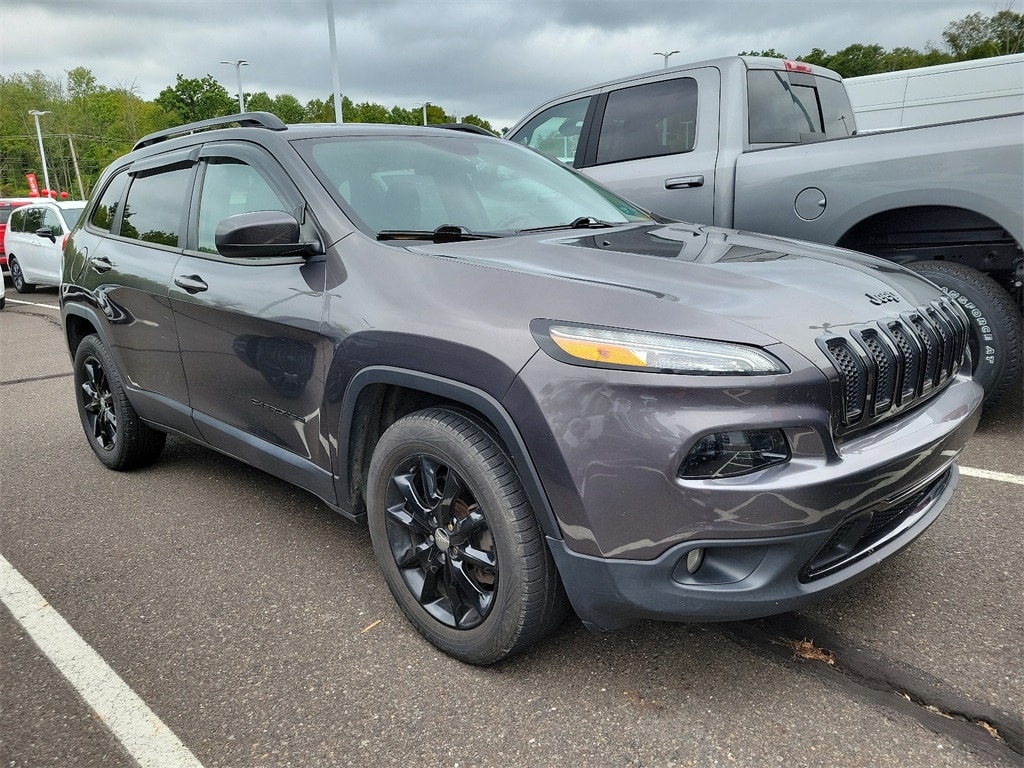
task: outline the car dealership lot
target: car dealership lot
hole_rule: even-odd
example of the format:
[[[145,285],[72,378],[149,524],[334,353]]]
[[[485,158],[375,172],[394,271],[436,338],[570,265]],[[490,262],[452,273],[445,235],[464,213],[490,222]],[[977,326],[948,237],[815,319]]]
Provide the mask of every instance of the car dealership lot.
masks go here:
[[[988,413],[960,461],[965,470],[953,503],[920,541],[874,576],[812,609],[766,621],[718,625],[643,624],[606,637],[591,636],[574,618],[529,654],[493,668],[472,668],[451,660],[421,639],[396,609],[375,565],[366,530],[341,519],[312,497],[265,474],[174,438],[158,463],[141,473],[111,473],[92,458],[74,409],[69,360],[61,342],[55,290],[42,289],[30,298],[10,294],[0,318],[0,398],[6,453],[0,490],[0,551],[204,766],[426,765],[1010,765],[1020,762],[1024,613],[1019,577],[1024,565],[1020,544],[1021,404]],[[132,760],[5,607],[0,612],[0,754],[6,765],[132,765]],[[1002,473],[992,480],[972,470]]]

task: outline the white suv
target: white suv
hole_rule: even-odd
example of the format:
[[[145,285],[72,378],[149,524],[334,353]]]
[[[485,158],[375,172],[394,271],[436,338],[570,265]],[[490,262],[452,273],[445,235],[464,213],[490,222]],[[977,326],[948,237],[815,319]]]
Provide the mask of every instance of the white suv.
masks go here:
[[[77,222],[85,206],[85,201],[41,201],[13,210],[9,219],[4,237],[4,247],[14,288],[20,293],[28,293],[34,291],[37,284],[60,285],[63,248],[71,231]]]

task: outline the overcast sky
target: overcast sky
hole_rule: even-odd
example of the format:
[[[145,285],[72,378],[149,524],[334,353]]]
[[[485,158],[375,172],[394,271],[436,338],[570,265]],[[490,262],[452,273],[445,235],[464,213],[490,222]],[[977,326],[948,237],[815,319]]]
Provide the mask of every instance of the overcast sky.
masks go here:
[[[977,11],[988,16],[1015,3],[1010,0],[660,0],[334,0],[341,92],[357,103],[367,101],[410,108],[426,100],[443,106],[450,114],[477,114],[498,129],[509,127],[533,107],[568,90],[663,66],[663,59],[654,52],[681,51],[669,60],[672,65],[770,47],[794,58],[818,46],[831,53],[856,43],[924,49],[930,41],[941,48],[945,25]],[[326,0],[0,0],[0,75],[39,70],[58,79],[75,66],[87,67],[105,87],[133,86],[141,98],[152,100],[180,74],[191,79],[211,74],[234,96],[237,92],[235,68],[218,62],[245,58],[250,64],[240,69],[245,92],[291,93],[301,101],[332,98],[332,75]]]

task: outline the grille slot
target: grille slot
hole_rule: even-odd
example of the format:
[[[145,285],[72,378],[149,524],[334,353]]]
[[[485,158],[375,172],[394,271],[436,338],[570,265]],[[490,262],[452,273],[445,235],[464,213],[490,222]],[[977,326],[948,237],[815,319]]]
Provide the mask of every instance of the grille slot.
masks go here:
[[[819,346],[824,350],[838,375],[839,414],[837,420],[837,433],[841,434],[876,423],[928,398],[955,375],[963,361],[967,347],[968,325],[960,310],[947,299],[943,298],[899,316],[880,320],[876,325],[854,329],[848,336],[832,335],[819,338]]]

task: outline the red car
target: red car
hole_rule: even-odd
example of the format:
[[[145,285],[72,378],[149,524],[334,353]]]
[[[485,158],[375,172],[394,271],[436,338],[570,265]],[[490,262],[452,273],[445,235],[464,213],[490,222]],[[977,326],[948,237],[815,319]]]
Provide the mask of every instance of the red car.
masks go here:
[[[0,267],[6,268],[7,264],[7,257],[4,248],[4,238],[7,222],[13,209],[27,204],[34,201],[29,198],[18,198],[16,199],[0,199]]]

